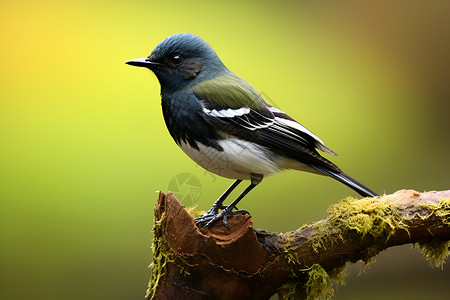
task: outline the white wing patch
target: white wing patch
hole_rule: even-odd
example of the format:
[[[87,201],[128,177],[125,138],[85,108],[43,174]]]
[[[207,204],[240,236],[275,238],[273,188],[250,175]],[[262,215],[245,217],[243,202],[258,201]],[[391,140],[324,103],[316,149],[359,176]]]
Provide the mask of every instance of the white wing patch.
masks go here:
[[[216,109],[211,110],[204,108],[203,109],[204,113],[205,113],[213,117],[221,117],[232,118],[237,116],[241,116],[249,113],[250,112],[250,108],[245,108],[233,109],[229,108],[229,109],[216,110]]]
[[[318,142],[323,145],[324,145],[323,141],[306,128],[300,124],[294,121],[278,117],[275,117],[275,121],[282,123],[288,126],[305,133],[312,137],[313,138]]]
[[[211,109],[203,108],[204,113],[211,117],[222,119],[222,121],[233,123],[252,131],[269,127],[274,123],[274,119],[267,117],[256,111],[246,107],[242,108],[236,109],[227,108],[229,109]],[[227,119],[226,121],[223,119]]]
[[[283,111],[275,107],[271,106],[267,108],[273,113],[280,113],[285,114]]]

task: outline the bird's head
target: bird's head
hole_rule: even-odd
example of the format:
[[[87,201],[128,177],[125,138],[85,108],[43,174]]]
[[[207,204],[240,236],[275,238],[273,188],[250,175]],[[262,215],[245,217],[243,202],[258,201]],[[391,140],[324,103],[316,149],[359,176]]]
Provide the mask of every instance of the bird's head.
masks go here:
[[[201,37],[188,33],[177,33],[167,38],[157,45],[156,47],[147,58],[140,58],[127,61],[126,64],[141,67],[145,67],[154,72],[160,82],[162,91],[176,91],[193,85],[200,82],[214,78],[224,72],[228,70],[211,47]]]

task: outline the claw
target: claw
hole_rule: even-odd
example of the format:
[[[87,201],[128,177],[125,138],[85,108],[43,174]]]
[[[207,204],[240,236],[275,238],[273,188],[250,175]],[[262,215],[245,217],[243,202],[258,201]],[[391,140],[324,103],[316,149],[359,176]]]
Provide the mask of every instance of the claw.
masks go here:
[[[238,214],[247,215],[251,216],[249,212],[246,210],[237,210],[232,213],[234,214]]]
[[[239,210],[236,206],[242,198],[246,195],[255,187],[260,183],[263,178],[263,174],[255,174],[251,173],[251,183],[228,207],[222,204],[227,197],[237,186],[243,179],[237,179],[214,203],[211,209],[202,216],[194,220],[199,228],[204,227],[208,227],[218,219],[223,218],[223,222],[225,226],[229,229],[227,219],[229,215],[240,214],[250,214],[245,210]],[[218,213],[221,208],[222,212]],[[203,223],[207,223],[203,226],[202,225]]]
[[[213,216],[203,227],[203,228],[207,228],[213,224],[214,222],[222,217],[222,213],[220,213],[218,214]]]
[[[249,211],[243,210],[235,210],[234,212],[232,207],[231,210],[229,206],[225,206],[222,212],[218,213],[217,214],[213,208],[203,215],[195,219],[196,224],[200,228],[207,228],[211,226],[214,222],[220,219],[222,219],[225,227],[230,230],[228,223],[228,216],[233,215],[240,214],[244,215],[246,214],[250,215]],[[206,223],[205,226],[201,224]]]
[[[228,218],[226,214],[224,214],[223,219],[223,223],[228,230],[230,230],[229,226],[228,225],[227,218]]]
[[[195,221],[197,225],[201,224],[202,223],[208,222],[212,220],[216,214],[209,214],[208,213],[204,214],[204,215],[197,218],[195,218]]]

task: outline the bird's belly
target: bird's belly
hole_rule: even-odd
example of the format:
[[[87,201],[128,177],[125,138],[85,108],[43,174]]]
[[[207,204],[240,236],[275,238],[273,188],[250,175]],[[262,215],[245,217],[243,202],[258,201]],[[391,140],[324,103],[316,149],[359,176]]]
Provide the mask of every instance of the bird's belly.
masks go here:
[[[261,174],[266,177],[280,171],[278,163],[280,159],[278,155],[257,144],[233,138],[226,138],[217,142],[223,148],[223,152],[216,149],[197,142],[199,150],[193,148],[187,143],[180,143],[181,149],[193,160],[202,167],[209,171],[221,176],[232,179],[250,180],[251,174]]]

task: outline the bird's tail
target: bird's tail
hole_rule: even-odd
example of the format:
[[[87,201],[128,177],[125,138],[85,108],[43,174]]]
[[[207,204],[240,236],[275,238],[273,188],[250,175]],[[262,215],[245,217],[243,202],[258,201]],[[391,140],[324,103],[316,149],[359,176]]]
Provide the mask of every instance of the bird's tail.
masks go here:
[[[311,165],[313,168],[337,180],[351,188],[364,197],[375,197],[379,195],[377,194],[368,188],[344,173],[333,170],[328,169],[322,166],[315,166]]]

